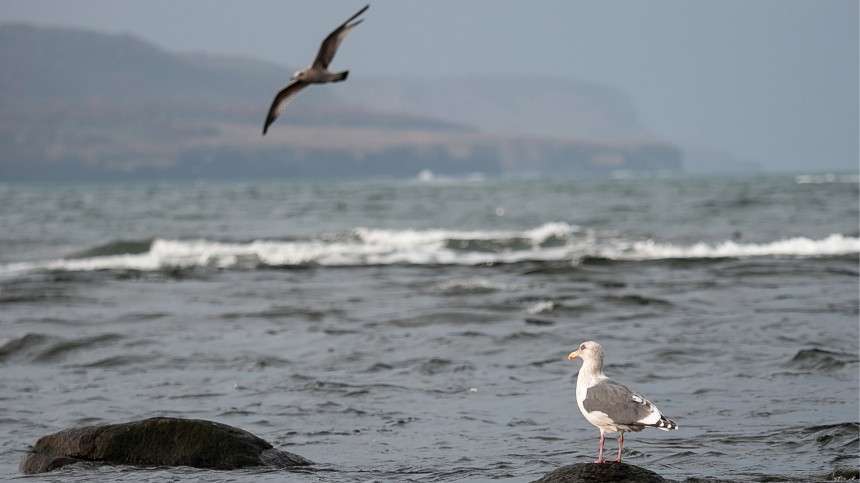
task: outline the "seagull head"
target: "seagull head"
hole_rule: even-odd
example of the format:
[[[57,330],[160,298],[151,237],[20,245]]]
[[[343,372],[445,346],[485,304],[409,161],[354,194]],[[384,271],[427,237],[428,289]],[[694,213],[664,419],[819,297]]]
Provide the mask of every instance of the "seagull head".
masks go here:
[[[579,348],[569,354],[569,361],[579,357],[586,361],[603,360],[603,350],[601,345],[594,341],[588,341],[580,344]]]
[[[308,69],[307,68],[305,69],[299,70],[292,74],[291,80],[304,80],[307,74]]]

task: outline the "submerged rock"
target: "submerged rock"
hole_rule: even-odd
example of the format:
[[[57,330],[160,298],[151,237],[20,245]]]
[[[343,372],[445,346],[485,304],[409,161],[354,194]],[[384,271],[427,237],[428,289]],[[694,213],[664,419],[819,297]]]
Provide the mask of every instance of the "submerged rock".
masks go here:
[[[71,428],[40,438],[30,452],[25,454],[19,466],[19,472],[29,474],[48,472],[68,464],[80,462],[92,462],[102,464],[145,466],[186,466],[224,470],[256,466],[270,466],[284,468],[310,465],[312,462],[298,455],[275,449],[272,445],[248,432],[225,424],[202,420],[156,417],[127,423]]]
[[[625,482],[660,483],[668,481],[658,474],[646,469],[633,465],[628,464],[623,463],[605,463],[601,464],[591,463],[581,463],[565,466],[548,473],[534,483],[567,483],[590,482]]]

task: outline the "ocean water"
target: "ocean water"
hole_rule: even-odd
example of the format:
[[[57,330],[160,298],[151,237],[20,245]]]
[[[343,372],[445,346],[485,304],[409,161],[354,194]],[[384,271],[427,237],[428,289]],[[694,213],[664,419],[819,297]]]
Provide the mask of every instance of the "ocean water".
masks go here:
[[[827,480],[831,471],[860,466],[860,372],[858,180],[856,176],[775,177],[537,181],[446,180],[316,184],[287,183],[76,185],[4,185],[0,193],[0,478],[14,478],[21,456],[40,436],[73,426],[118,422],[160,415],[214,420],[236,426],[319,463],[311,472],[249,470],[222,472],[182,468],[140,469],[75,465],[26,481],[177,481],[531,481],[562,465],[596,459],[599,432],[578,413],[574,393],[579,361],[567,361],[567,354],[583,340],[597,340],[606,348],[606,374],[638,389],[681,427],[675,432],[648,430],[625,437],[625,460],[670,478],[715,477],[746,481],[774,478],[795,481]]]

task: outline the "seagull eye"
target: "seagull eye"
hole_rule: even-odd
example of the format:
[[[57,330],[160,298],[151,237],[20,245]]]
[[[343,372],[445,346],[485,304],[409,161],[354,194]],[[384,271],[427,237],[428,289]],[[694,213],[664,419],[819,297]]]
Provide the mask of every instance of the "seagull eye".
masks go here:
[[[586,346],[584,343],[580,346],[580,350],[585,350]]]

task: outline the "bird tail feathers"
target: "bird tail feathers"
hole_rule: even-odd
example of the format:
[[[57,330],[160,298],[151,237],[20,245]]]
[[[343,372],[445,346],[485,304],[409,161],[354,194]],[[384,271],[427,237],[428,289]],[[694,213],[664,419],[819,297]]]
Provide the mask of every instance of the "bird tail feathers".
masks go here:
[[[338,73],[336,73],[334,79],[333,77],[332,82],[336,82],[345,81],[349,74],[349,70]]]
[[[678,429],[678,425],[674,422],[663,417],[655,423],[652,427],[666,431],[674,430]]]

